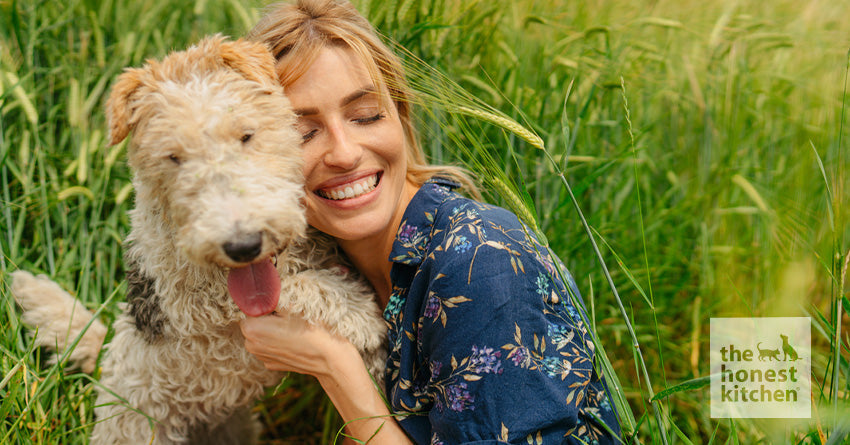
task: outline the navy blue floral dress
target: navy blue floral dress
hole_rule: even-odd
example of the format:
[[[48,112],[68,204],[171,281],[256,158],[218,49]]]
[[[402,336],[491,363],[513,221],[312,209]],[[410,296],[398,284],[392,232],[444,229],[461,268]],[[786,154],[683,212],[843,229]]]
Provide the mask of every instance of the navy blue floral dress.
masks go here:
[[[386,394],[403,430],[418,444],[500,443],[569,444],[619,443],[620,429],[602,377],[593,369],[594,346],[576,307],[570,302],[568,291],[579,295],[574,279],[567,274],[570,290],[556,276],[554,260],[510,211],[466,198],[453,191],[458,184],[436,177],[422,186],[407,207],[391,251],[393,290],[383,316],[389,324],[390,354],[387,361]]]

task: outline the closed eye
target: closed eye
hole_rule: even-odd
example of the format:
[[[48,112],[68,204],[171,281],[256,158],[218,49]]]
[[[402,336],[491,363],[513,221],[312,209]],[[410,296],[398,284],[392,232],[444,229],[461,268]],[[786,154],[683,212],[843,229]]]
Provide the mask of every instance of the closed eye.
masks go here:
[[[355,122],[359,124],[368,124],[373,123],[385,118],[386,117],[385,113],[381,112],[380,112],[376,114],[375,115],[363,118],[354,119]]]
[[[317,130],[314,129],[302,135],[302,143],[305,143],[312,139],[316,134]]]

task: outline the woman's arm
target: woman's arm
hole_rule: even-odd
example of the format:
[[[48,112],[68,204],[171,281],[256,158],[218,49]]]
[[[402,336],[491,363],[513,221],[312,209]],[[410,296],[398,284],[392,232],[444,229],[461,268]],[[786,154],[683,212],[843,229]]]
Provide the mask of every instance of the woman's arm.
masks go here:
[[[346,423],[346,431],[350,435],[364,441],[370,439],[369,444],[404,444],[411,443],[399,425],[393,418],[374,385],[360,355],[354,346],[345,338],[333,335],[322,326],[309,323],[299,316],[286,313],[279,313],[261,317],[245,319],[240,325],[244,336],[246,349],[262,361],[268,369],[301,373],[315,376]]]

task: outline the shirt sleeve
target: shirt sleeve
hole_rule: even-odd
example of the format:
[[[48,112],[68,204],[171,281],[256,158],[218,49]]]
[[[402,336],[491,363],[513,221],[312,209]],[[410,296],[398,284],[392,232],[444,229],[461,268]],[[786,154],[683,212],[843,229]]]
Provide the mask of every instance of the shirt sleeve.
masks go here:
[[[567,293],[576,291],[570,277],[570,292],[557,277],[551,258],[529,239],[514,215],[504,210],[472,209],[470,214],[452,214],[454,218],[434,241],[431,283],[419,323],[419,351],[429,367],[427,390],[435,404],[429,413],[433,443],[557,443],[612,443],[614,439],[597,419],[601,417],[616,428],[616,421],[601,380],[593,368],[594,348],[577,308]]]

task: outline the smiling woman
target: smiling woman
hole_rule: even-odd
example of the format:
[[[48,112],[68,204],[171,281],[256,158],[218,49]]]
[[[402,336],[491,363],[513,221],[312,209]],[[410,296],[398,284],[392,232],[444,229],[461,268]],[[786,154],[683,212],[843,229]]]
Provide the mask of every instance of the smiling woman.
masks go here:
[[[307,71],[285,89],[298,115],[298,126],[303,136],[304,171],[306,182],[308,219],[314,227],[336,238],[360,270],[369,275],[369,265],[387,264],[386,255],[403,212],[419,185],[408,179],[404,132],[396,108],[391,101],[381,99],[389,94],[385,86],[375,87],[366,66],[354,52],[343,47],[329,47],[322,50]],[[389,294],[389,286],[376,289],[385,299]]]
[[[347,341],[330,335],[324,327],[293,322],[297,314],[276,314],[243,321],[246,348],[271,368],[315,375],[346,422],[349,435],[373,443],[488,443],[535,440],[539,443],[614,443],[619,435],[619,425],[602,376],[594,368],[595,347],[582,318],[579,291],[569,272],[560,279],[555,271],[561,260],[550,255],[512,212],[461,196],[453,190],[465,183],[474,195],[478,191],[461,168],[426,164],[410,119],[409,96],[399,60],[382,44],[367,21],[346,1],[303,0],[273,8],[249,36],[265,43],[277,54],[277,73],[298,116],[297,125],[302,137],[307,218],[311,226],[334,237],[355,267],[372,285],[389,328],[385,393],[390,406],[372,384],[360,357]]]

